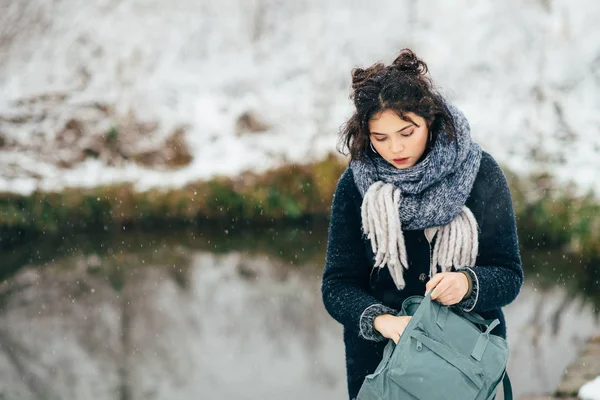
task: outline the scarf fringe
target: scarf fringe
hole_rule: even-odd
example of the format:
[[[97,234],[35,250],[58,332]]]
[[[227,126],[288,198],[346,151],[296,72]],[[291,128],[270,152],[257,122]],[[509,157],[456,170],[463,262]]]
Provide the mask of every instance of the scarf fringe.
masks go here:
[[[406,287],[402,271],[408,268],[407,256],[399,211],[402,198],[401,191],[392,184],[385,184],[378,180],[370,186],[364,196],[361,208],[362,228],[370,241],[375,260],[374,268],[382,268],[387,266],[396,286],[400,290]],[[450,271],[452,267],[456,269],[474,265],[478,252],[478,228],[476,219],[468,207],[463,206],[462,211],[449,223],[440,227],[425,228],[425,234],[430,243],[435,239],[435,245],[431,255],[430,278],[437,273],[437,265],[441,267],[442,272]]]

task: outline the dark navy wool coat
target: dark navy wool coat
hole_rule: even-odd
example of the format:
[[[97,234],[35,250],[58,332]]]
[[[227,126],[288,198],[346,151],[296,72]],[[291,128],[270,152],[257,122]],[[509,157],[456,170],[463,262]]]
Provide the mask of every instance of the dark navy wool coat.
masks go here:
[[[382,358],[383,350],[387,341],[372,327],[373,319],[378,314],[398,312],[404,299],[412,295],[424,295],[426,282],[429,278],[430,244],[422,230],[404,231],[409,267],[404,273],[406,285],[402,291],[396,288],[387,268],[373,270],[374,258],[369,239],[362,233],[361,212],[362,198],[354,182],[352,170],[348,168],[339,179],[332,206],[325,267],[322,279],[322,296],[325,307],[331,316],[344,326],[344,341],[346,349],[346,366],[349,397],[353,398],[357,395],[365,376],[373,372]],[[469,268],[474,288],[472,295],[457,305],[468,311],[476,312],[486,319],[500,318],[501,323],[492,333],[506,337],[505,317],[500,309],[515,299],[522,285],[523,275],[514,214],[510,191],[504,174],[492,156],[484,151],[479,171],[466,204],[476,218],[479,229],[479,253],[474,267]]]

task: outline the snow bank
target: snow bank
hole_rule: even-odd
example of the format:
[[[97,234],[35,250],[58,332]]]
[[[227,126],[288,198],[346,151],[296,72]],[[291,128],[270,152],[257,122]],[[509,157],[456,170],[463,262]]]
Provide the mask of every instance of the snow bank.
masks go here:
[[[580,389],[578,393],[578,397],[582,400],[600,400],[600,375],[593,380],[584,384]]]
[[[336,149],[338,128],[352,112],[348,98],[350,69],[380,60],[389,62],[402,47],[411,47],[428,62],[433,77],[444,93],[468,114],[475,138],[500,161],[518,173],[548,169],[562,180],[574,179],[582,189],[600,187],[595,171],[600,167],[600,29],[600,4],[583,0],[479,2],[437,0],[425,3],[413,0],[351,1],[319,1],[233,0],[206,2],[190,0],[57,1],[23,0],[9,3],[0,15],[0,180],[0,191],[28,193],[36,189],[59,189],[66,186],[92,186],[127,181],[143,190],[152,187],[175,187],[219,174],[234,175],[245,169],[263,170],[283,163],[312,161]],[[150,130],[130,129],[130,154],[161,149],[172,132],[183,129],[192,160],[188,165],[176,169],[159,165],[143,166],[127,157],[115,160],[82,150],[83,142],[105,137],[113,128],[120,132],[128,115]],[[239,117],[253,112],[266,124],[258,132],[240,132]],[[83,139],[63,138],[68,124],[84,124]]]

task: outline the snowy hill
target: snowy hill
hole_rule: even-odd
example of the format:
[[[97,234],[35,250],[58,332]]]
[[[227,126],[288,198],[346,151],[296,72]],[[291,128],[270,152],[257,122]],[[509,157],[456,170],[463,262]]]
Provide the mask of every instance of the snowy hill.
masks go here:
[[[140,190],[157,186],[179,186],[193,180],[250,169],[261,170],[288,162],[317,160],[336,148],[338,128],[351,113],[348,97],[350,69],[380,60],[389,62],[402,47],[410,47],[428,62],[433,79],[443,92],[468,114],[474,137],[502,163],[519,173],[548,169],[562,179],[574,179],[584,188],[600,189],[600,180],[595,175],[600,162],[600,5],[590,0],[430,1],[402,0],[363,1],[193,0],[97,0],[0,0],[0,191],[28,193],[35,189],[56,189],[66,186],[89,186],[126,181],[135,182]]]

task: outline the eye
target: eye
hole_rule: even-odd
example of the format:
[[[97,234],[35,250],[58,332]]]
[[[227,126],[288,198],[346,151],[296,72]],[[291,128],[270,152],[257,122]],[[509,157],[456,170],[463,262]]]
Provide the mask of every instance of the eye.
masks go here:
[[[375,137],[375,140],[379,142],[382,142],[386,140],[387,138],[388,137],[384,137],[378,138],[380,137]]]
[[[412,134],[416,131],[412,130],[411,132],[405,134],[405,133],[400,134],[405,137],[410,137],[408,136],[414,135]]]

